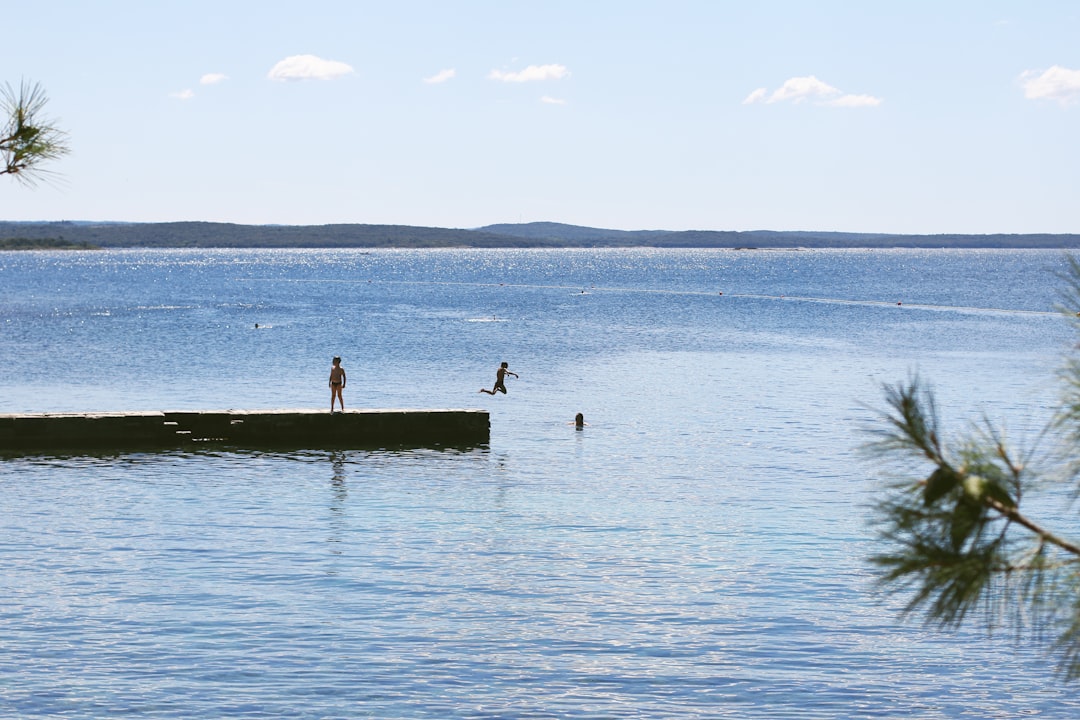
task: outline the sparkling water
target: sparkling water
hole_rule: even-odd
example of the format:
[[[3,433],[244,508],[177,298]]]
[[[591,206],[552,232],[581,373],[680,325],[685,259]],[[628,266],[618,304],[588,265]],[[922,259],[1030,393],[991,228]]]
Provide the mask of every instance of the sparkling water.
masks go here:
[[[1016,445],[1032,444],[1058,401],[1057,369],[1076,338],[1056,305],[1067,258],[1054,251],[942,250],[754,251],[748,250],[437,250],[433,251],[203,250],[8,253],[0,255],[0,412],[329,407],[329,360],[339,354],[348,374],[346,407],[485,408],[492,413],[491,443],[475,448],[280,453],[228,451],[9,456],[0,461],[0,717],[551,718],[861,718],[1075,718],[1080,704],[1037,645],[971,627],[951,635],[898,619],[906,598],[878,591],[867,558],[880,549],[867,522],[882,470],[858,452],[883,405],[881,386],[918,374],[935,386],[946,427],[959,432],[985,415],[1006,427]],[[504,359],[513,372],[506,395],[484,395]],[[1063,511],[1054,520],[1077,536],[1075,521]]]

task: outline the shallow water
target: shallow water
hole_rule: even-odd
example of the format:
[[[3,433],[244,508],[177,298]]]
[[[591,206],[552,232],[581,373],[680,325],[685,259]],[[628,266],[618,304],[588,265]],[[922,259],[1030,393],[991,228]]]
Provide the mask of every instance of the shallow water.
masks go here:
[[[0,472],[0,715],[19,717],[651,717],[1076,717],[1080,706],[1038,649],[972,630],[949,636],[896,620],[904,599],[879,595],[865,559],[876,550],[866,516],[880,470],[856,453],[885,384],[917,372],[934,382],[950,428],[987,414],[1005,422],[1020,443],[1040,428],[1057,397],[1053,374],[1073,335],[1054,307],[1064,256],[1042,251],[123,251],[0,254],[0,411],[325,407],[330,356],[340,354],[350,377],[345,399],[354,407],[485,407],[493,413],[491,445],[469,449],[276,453],[210,452],[7,458]],[[504,397],[480,395],[501,359],[519,374]],[[570,423],[579,410],[590,424],[579,432]]]

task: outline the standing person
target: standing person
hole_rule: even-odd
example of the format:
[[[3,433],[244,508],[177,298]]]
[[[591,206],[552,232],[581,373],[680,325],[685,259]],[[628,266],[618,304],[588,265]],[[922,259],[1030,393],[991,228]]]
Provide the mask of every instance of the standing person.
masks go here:
[[[498,392],[507,393],[505,385],[505,377],[508,373],[518,379],[518,375],[508,369],[508,362],[503,361],[497,371],[497,377],[493,388],[489,390],[481,388],[479,392],[495,395]]]
[[[344,369],[341,365],[341,359],[338,355],[333,358],[329,379],[329,385],[331,393],[331,412],[334,412],[335,398],[340,402],[340,409],[344,412],[344,404],[342,392],[346,384],[346,373]]]

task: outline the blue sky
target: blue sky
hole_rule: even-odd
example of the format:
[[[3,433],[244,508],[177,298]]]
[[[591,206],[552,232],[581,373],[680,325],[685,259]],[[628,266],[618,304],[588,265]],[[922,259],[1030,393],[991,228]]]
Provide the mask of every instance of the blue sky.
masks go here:
[[[1080,4],[1071,0],[909,0],[905,2],[666,0],[303,2],[12,2],[0,0],[6,38],[0,45],[0,82],[39,81],[50,98],[48,113],[68,134],[73,153],[51,166],[59,177],[31,188],[0,176],[0,220],[216,221],[261,224],[380,223],[470,228],[498,222],[551,221],[618,229],[800,230],[920,233],[1080,232]]]

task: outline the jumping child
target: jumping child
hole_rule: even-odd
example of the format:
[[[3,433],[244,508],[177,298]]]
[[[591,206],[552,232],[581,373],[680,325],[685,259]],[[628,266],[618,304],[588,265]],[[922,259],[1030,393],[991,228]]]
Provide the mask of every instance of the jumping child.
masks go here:
[[[493,388],[489,390],[482,388],[478,392],[494,395],[498,392],[507,393],[505,385],[505,377],[507,374],[512,375],[516,378],[520,377],[516,373],[509,371],[507,362],[503,361],[497,371],[497,377]]]

